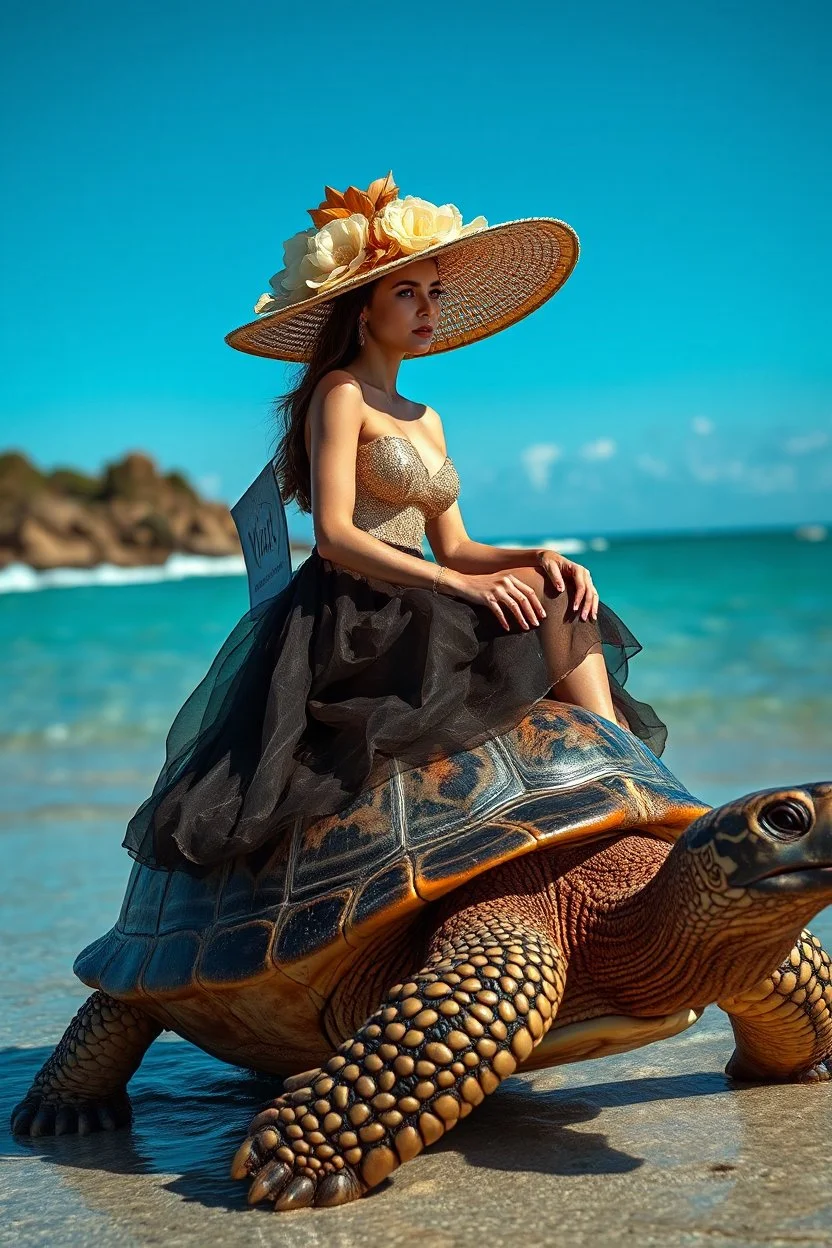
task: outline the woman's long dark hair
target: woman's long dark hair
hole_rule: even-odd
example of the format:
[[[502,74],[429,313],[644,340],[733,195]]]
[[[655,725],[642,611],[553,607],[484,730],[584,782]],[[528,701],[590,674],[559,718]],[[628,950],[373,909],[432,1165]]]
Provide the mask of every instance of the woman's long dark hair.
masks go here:
[[[311,471],[304,438],[305,420],[312,395],[318,382],[329,371],[346,366],[359,353],[358,320],[361,311],[369,301],[377,279],[335,297],[329,306],[330,310],[315,341],[309,362],[303,366],[297,383],[286,395],[274,401],[273,410],[277,422],[282,429],[275,455],[275,472],[283,503],[295,500],[301,512],[311,513]]]

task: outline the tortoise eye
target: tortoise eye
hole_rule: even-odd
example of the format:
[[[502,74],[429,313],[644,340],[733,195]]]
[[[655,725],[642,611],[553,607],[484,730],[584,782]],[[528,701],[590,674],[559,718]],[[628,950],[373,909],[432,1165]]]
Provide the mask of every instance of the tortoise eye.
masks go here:
[[[806,834],[811,828],[813,820],[812,814],[805,804],[794,799],[787,799],[774,801],[761,810],[758,821],[762,829],[781,839],[796,838]]]

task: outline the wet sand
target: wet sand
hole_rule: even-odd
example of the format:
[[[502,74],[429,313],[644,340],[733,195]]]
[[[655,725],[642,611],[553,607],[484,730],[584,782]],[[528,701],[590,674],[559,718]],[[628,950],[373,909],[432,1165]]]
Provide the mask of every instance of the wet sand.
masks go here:
[[[228,1164],[249,1118],[272,1092],[269,1084],[207,1058],[179,1040],[157,1041],[131,1086],[135,1113],[133,1129],[90,1137],[13,1142],[4,1147],[2,1243],[23,1245],[95,1243],[109,1245],[323,1245],[340,1248],[367,1242],[395,1246],[418,1242],[442,1248],[481,1248],[484,1239],[491,1244],[646,1245],[815,1245],[832,1243],[832,1198],[827,1170],[832,1085],[733,1089],[721,1072],[732,1046],[727,1019],[712,1008],[694,1029],[669,1041],[628,1054],[512,1078],[439,1144],[403,1167],[369,1197],[345,1208],[280,1214],[245,1206],[245,1185],[228,1179]],[[2,1114],[8,1110],[48,1052],[46,1047],[2,1054]]]
[[[235,617],[242,586],[214,582],[42,592],[36,605],[10,595],[0,619],[0,950],[0,1244],[27,1245],[303,1246],[419,1245],[468,1248],[549,1245],[763,1246],[832,1244],[832,1200],[828,1170],[832,1086],[733,1089],[722,1073],[733,1046],[727,1019],[714,1008],[688,1033],[629,1054],[512,1078],[439,1144],[399,1170],[363,1201],[338,1209],[279,1215],[245,1206],[246,1185],[228,1179],[230,1161],[253,1114],[279,1089],[214,1061],[175,1037],[157,1040],[130,1087],[136,1116],[132,1130],[82,1139],[12,1140],[7,1117],[87,994],[70,972],[75,954],[114,923],[130,865],[120,843],[126,821],[150,789],[171,715],[201,674]],[[646,645],[633,665],[633,690],[655,705],[672,729],[665,761],[697,797],[714,804],[763,787],[829,779],[832,739],[828,548],[766,540],[632,545],[599,566],[608,598]],[[785,561],[796,581],[795,597],[771,593],[772,578]],[[832,949],[832,910],[810,925]]]

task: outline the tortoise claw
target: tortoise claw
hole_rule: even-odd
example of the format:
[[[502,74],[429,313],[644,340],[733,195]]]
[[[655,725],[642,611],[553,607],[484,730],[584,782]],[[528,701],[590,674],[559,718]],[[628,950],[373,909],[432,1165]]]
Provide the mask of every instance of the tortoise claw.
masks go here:
[[[832,1078],[832,1057],[818,1061],[815,1065],[800,1072],[794,1076],[793,1081],[800,1084],[817,1084],[829,1082]]]
[[[88,1135],[101,1130],[111,1131],[129,1123],[133,1115],[129,1099],[125,1093],[96,1102],[92,1101],[80,1104],[62,1103],[58,1100],[45,1101],[39,1094],[28,1097],[13,1110],[11,1120],[11,1133],[36,1138],[45,1136]]]
[[[60,1106],[55,1117],[54,1130],[55,1136],[67,1135],[76,1133],[77,1129],[77,1112],[72,1106]]]
[[[341,1205],[360,1198],[362,1194],[362,1190],[352,1171],[344,1169],[336,1174],[329,1174],[321,1182],[318,1187],[315,1198],[315,1207],[331,1207]]]
[[[315,1193],[315,1183],[308,1176],[295,1176],[275,1202],[275,1209],[279,1211],[287,1211],[307,1207],[312,1204]]]
[[[36,1107],[29,1102],[24,1100],[13,1109],[11,1117],[11,1131],[13,1135],[28,1135],[36,1112]]]
[[[98,1117],[101,1128],[105,1131],[111,1131],[116,1129],[121,1125],[118,1114],[109,1106],[103,1105],[98,1107]]]
[[[245,1179],[250,1173],[252,1167],[257,1165],[258,1159],[251,1137],[247,1137],[236,1153],[232,1161],[230,1171],[230,1177],[236,1180]]]
[[[41,1105],[37,1110],[29,1128],[29,1135],[33,1138],[52,1135],[54,1131],[57,1107],[53,1105]]]
[[[311,1206],[332,1207],[358,1199],[366,1188],[353,1167],[345,1164],[343,1156],[336,1159],[339,1167],[335,1173],[329,1164],[314,1171],[307,1163],[308,1143],[304,1153],[289,1147],[296,1142],[295,1135],[287,1136],[286,1129],[294,1128],[279,1116],[287,1109],[278,1102],[263,1111],[250,1125],[248,1134],[234,1156],[230,1169],[232,1179],[249,1180],[248,1205],[270,1202],[276,1211],[284,1212]],[[329,1157],[335,1151],[329,1147]]]
[[[261,1171],[250,1187],[247,1198],[249,1204],[254,1205],[265,1199],[275,1200],[283,1190],[292,1175],[291,1167],[282,1162],[272,1162]]]
[[[93,1105],[78,1109],[77,1116],[77,1131],[79,1135],[86,1136],[97,1132],[101,1129],[97,1110]]]

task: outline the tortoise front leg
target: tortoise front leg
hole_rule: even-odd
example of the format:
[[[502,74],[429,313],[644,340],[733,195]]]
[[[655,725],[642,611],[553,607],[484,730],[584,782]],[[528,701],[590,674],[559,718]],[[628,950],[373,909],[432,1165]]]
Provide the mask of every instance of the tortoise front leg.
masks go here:
[[[721,1000],[717,1003],[729,1014],[737,1047],[726,1068],[727,1075],[740,1080],[806,1082],[828,1081],[832,1075],[832,962],[820,942],[805,929],[789,956],[773,974],[753,988],[733,998]]]
[[[126,1087],[149,1046],[161,1030],[160,1025],[140,1011],[97,990],[80,1008],[54,1052],[37,1074],[25,1098],[12,1112],[12,1133],[36,1136],[74,1133],[87,1134],[100,1128],[111,1130],[130,1121],[131,1109]]]
[[[493,919],[438,932],[428,964],[407,982],[393,986],[382,1005],[324,1066],[286,1083],[287,1090],[254,1119],[232,1165],[232,1177],[252,1179],[248,1203],[270,1200],[278,1210],[345,1203],[358,1197],[455,1126],[524,1060],[547,1032],[564,991],[563,957],[548,937],[525,925]]]

